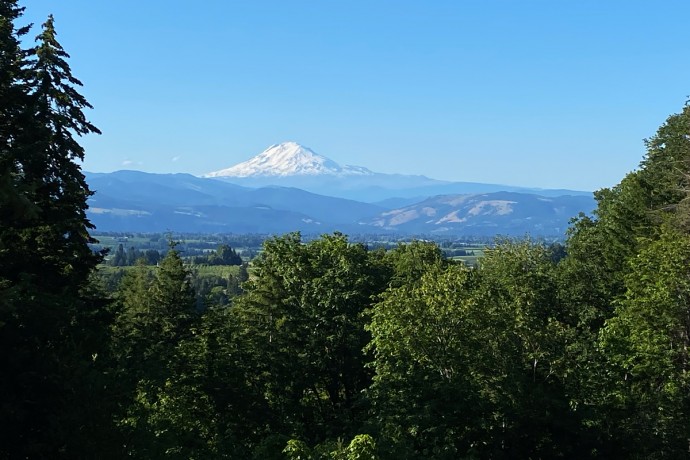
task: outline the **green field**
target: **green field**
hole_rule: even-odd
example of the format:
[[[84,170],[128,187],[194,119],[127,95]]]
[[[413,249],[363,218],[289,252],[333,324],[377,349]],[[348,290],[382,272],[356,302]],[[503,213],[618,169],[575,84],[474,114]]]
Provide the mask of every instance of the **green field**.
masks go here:
[[[214,276],[224,278],[231,276],[237,276],[241,266],[214,265],[216,266],[204,265],[190,265],[189,268],[196,276],[201,277],[209,277]]]
[[[472,247],[470,246],[465,249],[470,255],[458,256],[454,256],[450,257],[451,260],[464,262],[467,266],[475,266],[480,258],[484,256],[485,246],[480,246]]]

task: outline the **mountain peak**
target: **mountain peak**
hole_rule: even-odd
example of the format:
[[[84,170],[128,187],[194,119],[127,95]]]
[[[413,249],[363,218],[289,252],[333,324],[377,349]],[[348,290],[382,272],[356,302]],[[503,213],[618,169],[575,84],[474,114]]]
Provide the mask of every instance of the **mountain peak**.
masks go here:
[[[354,166],[341,166],[336,162],[316,153],[308,147],[303,146],[296,142],[291,141],[273,145],[249,160],[235,165],[229,168],[209,173],[204,177],[253,177],[257,176],[332,175],[369,175],[374,173],[365,168]]]

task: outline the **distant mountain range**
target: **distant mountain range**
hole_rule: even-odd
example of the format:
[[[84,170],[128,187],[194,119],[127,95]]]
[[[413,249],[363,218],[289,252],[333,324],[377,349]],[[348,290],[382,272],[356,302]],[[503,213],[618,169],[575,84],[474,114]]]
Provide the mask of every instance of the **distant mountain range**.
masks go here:
[[[384,209],[376,205],[338,198],[317,195],[300,189],[284,187],[265,187],[257,189],[248,188],[217,180],[200,178],[186,174],[152,174],[135,171],[119,171],[112,173],[86,173],[88,183],[96,193],[90,200],[89,216],[100,231],[158,231],[279,233],[296,230],[311,232],[327,231],[339,227],[348,227],[360,219],[377,215]]]
[[[590,192],[527,189],[489,184],[438,181],[421,176],[379,174],[362,167],[343,166],[296,143],[284,143],[273,146],[250,160],[199,178],[188,174],[152,174],[135,171],[119,171],[112,173],[85,173],[90,187],[97,192],[90,200],[89,219],[102,231],[154,231],[260,233],[282,233],[298,230],[308,233],[321,233],[339,230],[348,233],[382,233],[464,235],[487,236],[496,234],[511,235],[562,236],[570,218],[581,212],[590,212],[596,206]]]
[[[342,166],[330,159],[294,142],[284,142],[270,147],[249,160],[228,168],[206,174],[202,177],[221,179],[236,184],[252,187],[279,186],[299,188],[322,195],[334,196],[368,202],[377,202],[394,198],[424,198],[437,195],[450,194],[468,194],[507,191],[538,194],[546,196],[577,195],[591,195],[591,192],[568,190],[552,190],[470,182],[452,182],[433,179],[420,175],[385,174],[374,172],[362,166]]]
[[[594,199],[590,196],[570,196],[550,197],[512,192],[493,192],[495,193],[464,195],[444,195],[432,197],[415,204],[397,209],[386,211],[365,223],[386,230],[393,230],[403,233],[426,234],[449,234],[466,236],[513,235],[522,235],[526,234],[547,236],[564,235],[570,219],[580,212],[591,212],[594,207]]]

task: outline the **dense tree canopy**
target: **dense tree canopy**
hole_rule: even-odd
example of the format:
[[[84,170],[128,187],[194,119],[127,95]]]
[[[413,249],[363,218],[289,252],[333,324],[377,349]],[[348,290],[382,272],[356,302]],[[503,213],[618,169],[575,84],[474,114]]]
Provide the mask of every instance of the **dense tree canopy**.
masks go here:
[[[639,168],[610,189],[598,190],[596,213],[575,217],[564,245],[547,245],[529,240],[497,240],[473,268],[445,258],[436,244],[417,240],[389,251],[372,250],[337,233],[306,241],[299,232],[267,239],[259,256],[248,267],[227,244],[197,258],[203,265],[241,265],[231,275],[203,284],[172,243],[165,257],[120,246],[110,261],[127,275],[106,295],[96,274],[103,255],[92,251],[86,208],[91,193],[78,164],[85,154],[78,136],[99,132],[82,112],[91,106],[77,91],[81,83],[72,74],[51,17],[43,24],[33,46],[24,47],[29,28],[17,26],[23,11],[14,0],[0,0],[0,348],[0,414],[0,458],[283,459],[630,458],[688,458],[690,433],[690,104],[669,118],[646,143],[647,153]]]

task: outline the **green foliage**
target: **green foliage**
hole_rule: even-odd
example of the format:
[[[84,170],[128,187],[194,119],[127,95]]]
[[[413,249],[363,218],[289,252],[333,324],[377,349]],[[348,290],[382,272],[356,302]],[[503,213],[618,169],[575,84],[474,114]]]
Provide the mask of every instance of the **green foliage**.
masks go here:
[[[304,442],[300,440],[294,439],[289,440],[282,452],[288,460],[378,460],[377,450],[375,440],[369,435],[365,434],[355,435],[349,445],[345,446],[339,438],[337,441],[328,441],[311,448]]]
[[[109,450],[107,410],[104,382],[108,316],[102,294],[91,283],[91,276],[101,257],[89,249],[91,225],[85,215],[87,198],[91,193],[76,161],[83,159],[83,150],[76,137],[99,131],[87,121],[82,109],[91,107],[76,89],[81,84],[72,75],[66,60],[67,55],[56,40],[52,16],[45,22],[33,48],[21,49],[21,41],[29,28],[14,28],[23,11],[15,1],[0,1],[0,112],[0,249],[0,345],[4,351],[0,360],[3,377],[0,381],[0,404],[3,414],[3,429],[0,435],[0,458],[43,458],[78,457],[100,445]]]
[[[205,449],[214,445],[212,426],[205,425],[201,414],[209,414],[207,397],[188,374],[195,320],[195,295],[189,284],[189,275],[172,243],[171,248],[152,276],[143,261],[124,279],[118,301],[119,310],[113,329],[113,352],[120,374],[120,386],[123,390],[121,405],[122,418],[118,422],[126,435],[128,455],[143,458],[157,458],[163,454],[176,458],[203,458],[208,453]]]
[[[235,250],[226,244],[220,244],[217,249],[216,252],[207,256],[200,256],[194,257],[194,263],[197,264],[222,265],[242,265],[242,260]]]
[[[391,266],[393,271],[391,282],[392,286],[399,286],[418,282],[424,274],[428,271],[430,267],[441,266],[446,263],[441,251],[439,247],[434,243],[419,241],[414,241],[407,244],[399,244],[395,250],[391,251],[386,254],[387,264]]]
[[[136,264],[138,260],[142,259],[149,265],[156,265],[160,260],[160,254],[157,250],[149,249],[143,252],[138,250],[130,245],[125,253],[123,244],[119,244],[117,249],[111,258],[108,262],[109,265],[118,267],[127,266],[132,266]]]
[[[493,367],[483,369],[484,378],[489,384],[484,391],[495,397],[494,415],[501,415],[491,424],[486,424],[495,451],[507,449],[512,452],[521,452],[520,456],[559,456],[586,455],[587,444],[583,437],[579,413],[571,410],[567,391],[573,361],[567,345],[576,337],[572,329],[573,317],[559,300],[555,265],[549,248],[524,241],[500,243],[482,259],[478,272],[481,279],[477,292],[478,302],[487,315],[484,349],[491,353],[483,360]]]
[[[361,350],[368,341],[363,313],[370,304],[372,296],[381,290],[384,282],[379,269],[364,246],[349,243],[342,234],[328,235],[303,245],[299,234],[291,234],[267,241],[261,254],[254,264],[253,276],[244,286],[245,294],[236,300],[234,309],[245,346],[256,354],[255,365],[269,405],[281,421],[281,430],[296,433],[314,442],[349,432],[363,414],[360,404],[360,393],[369,383],[369,373],[364,369],[365,357]]]
[[[305,442],[298,440],[292,439],[288,441],[288,442],[283,452],[288,460],[313,460],[313,455],[311,451]]]
[[[129,272],[123,281],[119,297],[120,310],[114,326],[115,347],[126,347],[120,354],[124,356],[129,356],[145,368],[150,369],[154,362],[160,362],[164,367],[172,351],[170,347],[189,334],[191,325],[194,319],[196,306],[195,295],[189,284],[189,274],[176,251],[171,249],[153,274],[142,261],[134,270]],[[140,348],[138,353],[132,349],[136,347]]]
[[[670,214],[674,216],[674,223],[687,230],[688,217],[688,190],[690,190],[690,119],[690,103],[686,102],[681,112],[670,116],[653,137],[645,141],[647,153],[640,165],[640,183],[647,199],[646,205],[657,217]]]
[[[672,456],[686,449],[690,431],[686,421],[690,415],[690,381],[689,376],[690,346],[690,238],[665,225],[658,239],[648,242],[635,259],[630,261],[630,269],[625,279],[627,290],[625,296],[617,303],[616,314],[601,332],[601,345],[610,365],[611,379],[606,396],[610,404],[621,411],[617,422],[622,425],[637,454],[650,458]]]
[[[356,436],[355,436],[346,449],[346,460],[378,460],[377,450],[375,441],[369,434],[361,434]]]
[[[92,251],[85,202],[91,194],[78,163],[85,155],[77,137],[98,132],[82,112],[91,105],[76,90],[81,84],[71,73],[67,54],[58,42],[52,16],[44,23],[33,48],[22,49],[27,29],[15,27],[24,10],[11,0],[0,0],[0,348],[0,404],[3,416],[0,458],[216,458],[370,460],[381,458],[686,458],[690,433],[690,198],[690,106],[671,116],[646,143],[647,153],[639,168],[616,186],[596,192],[598,207],[594,215],[575,218],[565,245],[546,246],[528,241],[497,241],[472,269],[446,260],[437,244],[419,241],[373,252],[337,233],[305,242],[298,233],[268,239],[250,270],[230,244],[252,249],[261,237],[222,237],[188,242],[188,259],[205,263],[191,270],[174,244],[161,261],[160,237],[109,237],[108,247],[116,248],[102,283],[112,287],[123,276],[110,304],[93,272],[103,257]],[[445,250],[466,251],[454,242],[446,242]]]
[[[471,357],[479,346],[473,333],[475,329],[469,312],[472,308],[467,292],[473,278],[472,273],[464,267],[454,266],[444,271],[438,268],[429,271],[415,284],[404,284],[385,293],[382,301],[373,308],[371,322],[367,329],[373,334],[369,349],[375,356],[373,367],[376,372],[371,390],[377,422],[392,450],[408,444],[416,456],[434,453],[451,459],[468,446],[457,447],[457,443],[463,443],[476,415],[476,407],[472,402],[476,389],[468,367]],[[399,451],[396,456],[404,455]]]
[[[572,358],[568,353],[567,344],[575,335],[571,329],[572,318],[558,303],[556,269],[550,248],[526,242],[505,241],[488,252],[474,271],[461,266],[431,264],[419,280],[391,287],[372,310],[370,351],[376,356],[373,365],[376,372],[370,391],[373,403],[374,424],[380,430],[383,449],[394,458],[449,458],[505,455],[509,452],[520,457],[569,455],[586,451],[579,415],[571,411],[566,391]]]

